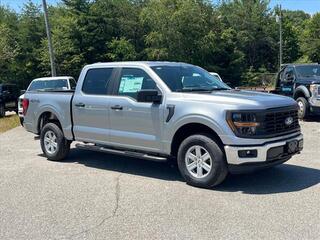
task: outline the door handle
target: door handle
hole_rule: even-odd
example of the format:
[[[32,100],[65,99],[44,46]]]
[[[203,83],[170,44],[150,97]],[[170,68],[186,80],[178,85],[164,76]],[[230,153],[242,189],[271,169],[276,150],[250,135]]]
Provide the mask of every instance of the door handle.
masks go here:
[[[85,104],[83,103],[76,103],[75,106],[78,107],[85,107]]]
[[[115,105],[110,107],[112,108],[110,109],[115,110],[123,110],[123,107],[120,105]]]

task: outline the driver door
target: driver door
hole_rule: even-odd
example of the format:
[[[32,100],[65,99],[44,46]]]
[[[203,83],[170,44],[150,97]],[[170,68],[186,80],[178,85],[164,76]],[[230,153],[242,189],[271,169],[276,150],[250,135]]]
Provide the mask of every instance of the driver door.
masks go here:
[[[294,84],[295,78],[296,80],[295,72],[293,67],[288,67],[284,70],[284,74],[282,76],[280,84],[280,88],[281,94],[287,96],[292,96],[293,94]]]
[[[122,68],[114,90],[114,95],[109,97],[109,115],[110,127],[109,138],[110,144],[114,145],[117,147],[123,147],[138,150],[154,152],[159,152],[161,149],[162,124],[164,123],[164,103],[137,102],[137,92],[141,90],[156,90],[160,91],[155,82],[143,69],[130,67],[132,68]]]

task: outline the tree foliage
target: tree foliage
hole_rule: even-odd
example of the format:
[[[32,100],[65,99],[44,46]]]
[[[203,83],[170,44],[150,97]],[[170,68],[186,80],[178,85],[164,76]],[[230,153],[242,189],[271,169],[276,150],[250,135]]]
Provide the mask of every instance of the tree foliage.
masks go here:
[[[279,13],[279,8],[269,9],[269,0],[221,0],[216,6],[209,0],[61,0],[60,4],[49,7],[49,15],[52,28],[53,42],[58,75],[71,75],[77,78],[81,68],[86,64],[104,61],[151,60],[183,61],[199,65],[210,71],[219,72],[225,80],[233,85],[247,84],[256,85],[260,74],[277,71],[279,64],[279,26],[274,17]],[[32,79],[36,77],[50,75],[50,65],[43,13],[40,5],[36,5],[29,0],[19,13],[0,5],[0,81],[6,81],[17,82],[20,86],[25,88]],[[312,16],[301,11],[292,11],[284,10],[282,14],[283,28],[283,62],[309,61],[320,62],[320,13]]]

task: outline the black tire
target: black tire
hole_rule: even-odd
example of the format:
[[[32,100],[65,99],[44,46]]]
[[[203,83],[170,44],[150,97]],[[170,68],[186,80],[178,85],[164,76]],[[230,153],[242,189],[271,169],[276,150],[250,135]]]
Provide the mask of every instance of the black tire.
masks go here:
[[[56,124],[52,123],[47,123],[42,129],[41,131],[40,138],[41,147],[43,152],[48,159],[54,161],[61,161],[65,159],[69,152],[70,148],[70,141],[66,140],[62,131]],[[53,133],[55,135],[56,139],[56,144],[57,146],[55,151],[49,152],[47,148],[45,146],[45,137],[47,133],[49,134]]]
[[[0,118],[6,117],[5,116],[5,109],[4,104],[0,104]]]
[[[304,119],[308,117],[309,115],[309,104],[306,98],[302,97],[300,97],[296,100],[299,106],[298,115],[299,119]]]
[[[204,134],[199,134],[197,135],[193,135],[185,139],[181,144],[178,151],[178,155],[177,160],[179,169],[181,174],[187,183],[196,187],[211,188],[223,182],[226,177],[228,173],[228,169],[224,153],[214,139]],[[211,158],[211,170],[207,172],[200,178],[192,175],[187,168],[186,155],[188,151],[194,147],[195,147],[200,146],[202,150],[206,150],[209,154]]]
[[[22,117],[19,118],[21,126],[23,127],[24,118]]]

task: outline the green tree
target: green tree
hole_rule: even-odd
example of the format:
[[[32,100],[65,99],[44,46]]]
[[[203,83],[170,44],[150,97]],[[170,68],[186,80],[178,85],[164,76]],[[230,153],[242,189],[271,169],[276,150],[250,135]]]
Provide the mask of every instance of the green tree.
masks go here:
[[[107,58],[112,60],[113,61],[131,61],[136,59],[137,55],[137,54],[134,47],[132,43],[126,39],[124,38],[116,39],[116,38],[112,40],[108,45],[109,52],[107,54]]]
[[[20,81],[22,86],[27,87],[30,81],[36,77],[43,76],[44,72],[42,70],[40,66],[40,62],[39,58],[40,50],[42,39],[46,37],[45,32],[44,19],[41,10],[40,6],[36,5],[30,1],[26,4],[25,4],[19,17],[19,22],[18,26],[17,39],[19,46],[19,51],[16,57],[16,76]]]
[[[311,61],[316,62],[320,62],[320,13],[316,13],[307,23],[307,26],[304,32],[304,37],[302,45],[303,50],[305,54]]]
[[[246,65],[247,70],[251,65],[256,70],[263,66],[264,66],[269,70],[275,70],[275,64],[277,61],[277,39],[275,29],[275,22],[272,13],[268,7],[269,1],[267,0],[235,0],[233,1],[223,1],[220,7],[221,17],[225,27],[226,28],[230,27],[235,30],[236,37],[237,41],[236,44],[245,55]]]

